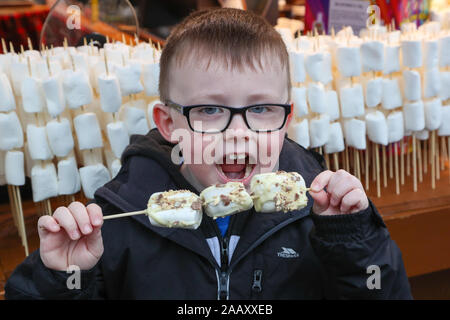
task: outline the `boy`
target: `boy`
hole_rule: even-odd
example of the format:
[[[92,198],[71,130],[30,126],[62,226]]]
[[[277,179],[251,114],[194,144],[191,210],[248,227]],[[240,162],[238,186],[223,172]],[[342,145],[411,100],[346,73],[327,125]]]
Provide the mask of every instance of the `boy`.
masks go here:
[[[278,33],[261,18],[248,12],[232,9],[220,9],[192,14],[172,32],[161,57],[160,95],[164,105],[155,106],[153,117],[158,129],[150,131],[146,136],[135,136],[122,157],[122,168],[117,177],[96,192],[95,203],[85,206],[78,202],[57,209],[52,216],[41,217],[38,222],[40,249],[28,257],[13,273],[6,286],[6,298],[125,299],[348,299],[356,298],[409,299],[411,294],[400,251],[393,241],[375,207],[369,202],[359,181],[344,170],[336,172],[324,171],[323,159],[284,137],[291,118],[289,102],[290,80],[287,51]],[[209,185],[231,181],[242,181],[247,188],[253,174],[278,170],[299,172],[311,188],[308,207],[294,212],[255,213],[251,210],[215,221],[204,215],[201,226],[195,230],[159,228],[151,225],[147,217],[142,215],[102,222],[103,215],[144,209],[151,193],[173,189],[188,189],[198,194]],[[66,284],[69,274],[65,272],[72,264],[82,269],[80,287],[70,290]],[[369,281],[373,266],[379,267],[379,281]],[[181,149],[180,162],[172,161]]]

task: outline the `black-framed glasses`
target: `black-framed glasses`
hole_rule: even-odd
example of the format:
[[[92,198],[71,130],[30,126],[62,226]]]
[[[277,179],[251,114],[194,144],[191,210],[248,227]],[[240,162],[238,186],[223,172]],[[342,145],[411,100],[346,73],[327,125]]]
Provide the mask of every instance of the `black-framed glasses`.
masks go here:
[[[176,109],[186,117],[190,128],[195,132],[204,133],[217,133],[224,132],[228,127],[231,122],[234,114],[242,114],[244,121],[249,129],[256,132],[270,132],[280,130],[285,124],[288,116],[291,112],[292,107],[291,104],[271,104],[273,103],[258,104],[242,107],[233,107],[209,104],[184,106],[168,100],[165,105]]]

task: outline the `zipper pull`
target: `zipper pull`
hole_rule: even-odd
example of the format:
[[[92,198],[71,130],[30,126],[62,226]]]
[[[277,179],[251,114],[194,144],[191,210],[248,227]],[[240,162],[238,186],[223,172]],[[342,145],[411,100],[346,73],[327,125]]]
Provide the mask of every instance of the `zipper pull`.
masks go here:
[[[228,238],[224,238],[222,242],[221,255],[221,269],[223,270],[227,267],[228,263],[228,258],[229,260],[228,254],[229,256],[228,247]]]
[[[253,280],[252,289],[253,291],[258,293],[262,291],[262,277],[263,271],[258,269],[259,270],[255,270],[253,274]]]

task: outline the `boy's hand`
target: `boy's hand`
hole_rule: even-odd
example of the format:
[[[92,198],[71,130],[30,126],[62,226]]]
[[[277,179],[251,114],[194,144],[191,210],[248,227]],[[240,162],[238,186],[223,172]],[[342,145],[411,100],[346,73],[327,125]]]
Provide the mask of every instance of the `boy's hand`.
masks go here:
[[[73,202],[67,207],[60,207],[54,212],[53,216],[43,216],[38,219],[38,229],[40,240],[40,253],[41,259],[46,267],[54,270],[65,271],[71,265],[76,265],[82,270],[88,270],[95,266],[103,253],[103,245],[101,233],[101,227],[103,223],[103,216],[101,208],[95,204],[91,204],[86,207],[81,202]]]
[[[366,209],[369,204],[368,199],[361,183],[358,179],[342,169],[334,172],[328,170],[319,174],[314,180],[311,185],[310,195],[314,199],[313,212],[320,215],[335,215],[353,213]]]

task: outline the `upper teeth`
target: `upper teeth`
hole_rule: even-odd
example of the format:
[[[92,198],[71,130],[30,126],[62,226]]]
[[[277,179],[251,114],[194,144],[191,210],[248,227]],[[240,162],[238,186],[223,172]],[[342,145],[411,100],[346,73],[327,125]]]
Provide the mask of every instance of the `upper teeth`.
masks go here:
[[[241,159],[245,159],[246,157],[246,155],[244,154],[232,154],[228,157],[232,160]]]

